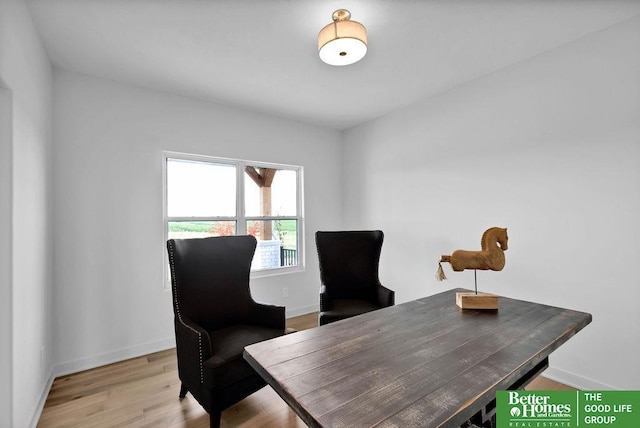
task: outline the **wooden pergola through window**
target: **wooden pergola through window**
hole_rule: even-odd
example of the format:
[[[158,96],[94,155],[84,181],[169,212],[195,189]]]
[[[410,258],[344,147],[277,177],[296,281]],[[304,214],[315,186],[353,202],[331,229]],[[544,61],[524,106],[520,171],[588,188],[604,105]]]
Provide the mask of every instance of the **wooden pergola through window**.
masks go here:
[[[260,187],[261,209],[261,214],[264,216],[272,216],[271,186],[277,170],[273,168],[257,168],[250,166],[246,166],[245,169],[246,174]],[[272,221],[262,221],[261,233],[260,233],[262,240],[272,240]]]

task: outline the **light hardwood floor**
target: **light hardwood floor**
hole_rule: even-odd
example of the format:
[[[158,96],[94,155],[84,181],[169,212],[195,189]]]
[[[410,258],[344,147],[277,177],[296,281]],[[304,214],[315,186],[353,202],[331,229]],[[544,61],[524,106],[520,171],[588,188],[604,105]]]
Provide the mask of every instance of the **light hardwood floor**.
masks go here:
[[[49,393],[38,427],[42,428],[57,427],[180,427],[185,428],[208,427],[209,417],[189,393],[183,401],[178,399],[180,384],[177,373],[175,350],[171,349],[78,373],[56,378]],[[222,412],[221,427],[245,427],[290,428],[305,427],[305,425],[277,394],[268,386]],[[317,326],[317,312],[287,320],[287,326],[300,330]],[[544,390],[573,389],[540,376],[527,389]]]

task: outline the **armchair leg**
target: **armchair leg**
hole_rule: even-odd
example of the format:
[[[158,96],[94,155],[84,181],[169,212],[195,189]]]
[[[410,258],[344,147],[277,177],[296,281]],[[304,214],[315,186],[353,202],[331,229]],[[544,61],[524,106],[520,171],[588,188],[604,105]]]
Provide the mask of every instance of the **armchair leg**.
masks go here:
[[[220,428],[221,416],[221,411],[219,410],[212,410],[210,413],[210,428]]]
[[[188,391],[184,383],[182,383],[179,395],[179,399],[183,399],[185,398]]]

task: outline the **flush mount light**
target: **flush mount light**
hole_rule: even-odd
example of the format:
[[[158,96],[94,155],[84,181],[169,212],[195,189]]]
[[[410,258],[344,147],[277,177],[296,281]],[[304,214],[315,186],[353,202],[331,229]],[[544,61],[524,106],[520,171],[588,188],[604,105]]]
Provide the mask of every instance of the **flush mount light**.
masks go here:
[[[318,47],[319,55],[322,61],[328,64],[336,66],[340,66],[352,64],[358,61],[364,57],[367,51],[367,32],[365,27],[358,22],[350,20],[351,16],[350,12],[343,9],[335,11],[332,16],[333,22],[323,28],[318,35]]]

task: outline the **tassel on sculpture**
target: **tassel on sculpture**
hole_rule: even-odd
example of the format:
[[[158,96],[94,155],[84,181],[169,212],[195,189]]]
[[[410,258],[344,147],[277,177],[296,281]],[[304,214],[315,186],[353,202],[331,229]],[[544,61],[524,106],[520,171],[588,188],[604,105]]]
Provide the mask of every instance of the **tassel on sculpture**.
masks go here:
[[[436,278],[438,281],[442,281],[447,279],[447,278],[442,267],[441,263],[439,263],[439,266],[436,273]]]

